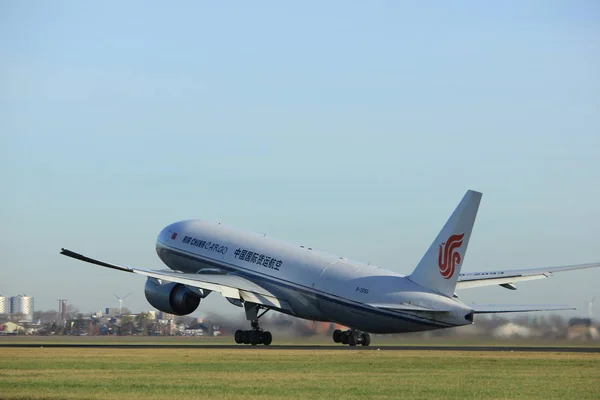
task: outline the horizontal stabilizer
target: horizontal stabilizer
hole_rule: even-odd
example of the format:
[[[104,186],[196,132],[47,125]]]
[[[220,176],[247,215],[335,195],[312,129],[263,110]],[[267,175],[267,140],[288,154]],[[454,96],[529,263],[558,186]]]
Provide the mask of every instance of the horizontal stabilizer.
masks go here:
[[[457,283],[457,290],[477,287],[497,285],[510,289],[516,289],[513,284],[519,282],[541,279],[553,276],[554,273],[600,267],[600,262],[593,263],[542,268],[515,270],[481,272],[461,273]]]
[[[475,314],[498,313],[528,312],[537,311],[545,311],[568,310],[577,310],[574,307],[566,305],[474,305],[466,305],[471,308]]]

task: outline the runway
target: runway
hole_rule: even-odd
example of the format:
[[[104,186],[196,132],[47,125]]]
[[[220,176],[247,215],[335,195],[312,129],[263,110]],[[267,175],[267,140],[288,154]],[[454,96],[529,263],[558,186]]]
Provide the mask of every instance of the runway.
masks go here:
[[[361,346],[353,347],[346,346],[306,345],[272,345],[268,346],[230,345],[174,344],[97,344],[37,343],[0,343],[0,348],[68,348],[109,349],[186,349],[207,350],[211,349],[232,350],[254,350],[258,351],[283,350],[307,350],[316,351],[320,350],[355,351],[451,351],[474,352],[521,352],[546,353],[550,352],[571,353],[600,353],[600,347],[574,347],[532,346],[381,346],[373,345],[365,347]]]

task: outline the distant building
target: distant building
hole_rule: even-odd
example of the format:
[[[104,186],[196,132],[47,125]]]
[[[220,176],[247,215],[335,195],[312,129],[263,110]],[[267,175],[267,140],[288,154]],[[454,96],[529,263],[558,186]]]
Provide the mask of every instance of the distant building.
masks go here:
[[[58,316],[58,320],[61,326],[65,327],[64,326],[67,320],[68,315],[67,308],[68,308],[67,303],[68,300],[64,299],[58,299],[59,305]]]
[[[10,299],[11,298],[0,295],[0,314],[9,314],[10,312]]]
[[[173,314],[162,312],[161,311],[159,319],[166,320],[173,320],[175,319],[175,315]]]
[[[24,295],[20,295],[10,298],[10,314],[22,315],[24,321],[32,321],[34,312],[34,301],[33,297]]]
[[[118,316],[120,315],[120,311],[119,308],[106,308],[105,311],[105,315],[111,316],[113,317]]]

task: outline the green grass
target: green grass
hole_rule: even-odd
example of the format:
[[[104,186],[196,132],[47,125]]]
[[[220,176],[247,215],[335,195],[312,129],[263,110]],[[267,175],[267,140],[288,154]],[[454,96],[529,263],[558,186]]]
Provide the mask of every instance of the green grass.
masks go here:
[[[2,362],[0,366],[0,399],[152,399],[165,398],[188,399],[196,398],[219,399],[254,398],[267,399],[296,399],[319,398],[336,399],[369,398],[394,399],[398,398],[523,399],[596,399],[600,397],[600,354],[558,353],[403,351],[383,351],[263,350],[259,348],[229,350],[207,349],[103,349],[2,348]]]

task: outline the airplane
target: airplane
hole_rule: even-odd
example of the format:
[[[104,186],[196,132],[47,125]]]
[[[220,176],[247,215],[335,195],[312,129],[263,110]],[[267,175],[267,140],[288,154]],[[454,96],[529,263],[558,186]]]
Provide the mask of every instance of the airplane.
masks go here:
[[[180,316],[190,314],[198,308],[201,300],[213,292],[218,292],[232,304],[243,308],[252,329],[236,331],[234,337],[237,344],[268,345],[272,344],[272,334],[260,328],[259,320],[269,309],[307,320],[331,322],[350,328],[345,330],[336,329],[333,333],[333,342],[351,346],[368,346],[371,342],[370,334],[387,334],[433,330],[473,324],[475,314],[562,310],[575,309],[565,305],[467,305],[459,300],[456,291],[475,287],[497,285],[512,290],[516,289],[515,283],[549,277],[556,272],[598,267],[600,262],[595,263],[531,269],[460,273],[481,199],[482,193],[469,189],[412,273],[406,276],[377,266],[355,261],[308,247],[287,243],[262,234],[246,232],[217,223],[200,220],[185,220],[168,225],[159,233],[156,243],[156,254],[169,269],[159,270],[132,267],[101,261],[63,248],[60,253],[72,258],[116,270],[146,276],[145,297],[152,306],[161,311]]]

